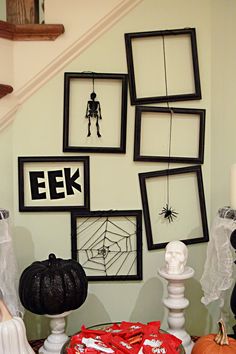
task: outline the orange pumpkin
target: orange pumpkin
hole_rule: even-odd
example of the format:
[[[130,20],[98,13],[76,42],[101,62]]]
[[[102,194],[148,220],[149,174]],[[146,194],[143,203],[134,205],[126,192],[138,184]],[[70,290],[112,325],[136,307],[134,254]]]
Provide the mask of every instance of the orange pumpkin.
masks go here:
[[[211,334],[203,336],[198,339],[193,347],[191,354],[236,354],[236,340],[227,336],[225,325],[222,319],[218,322],[219,326],[219,333],[217,334]]]

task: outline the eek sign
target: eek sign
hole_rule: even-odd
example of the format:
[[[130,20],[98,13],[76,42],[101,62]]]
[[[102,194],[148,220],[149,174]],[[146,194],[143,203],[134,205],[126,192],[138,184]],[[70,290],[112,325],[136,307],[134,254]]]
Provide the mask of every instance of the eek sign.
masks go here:
[[[19,211],[54,211],[59,210],[63,211],[76,209],[89,210],[90,199],[89,198],[89,157],[86,156],[80,157],[69,156],[71,157],[18,157],[19,189]]]

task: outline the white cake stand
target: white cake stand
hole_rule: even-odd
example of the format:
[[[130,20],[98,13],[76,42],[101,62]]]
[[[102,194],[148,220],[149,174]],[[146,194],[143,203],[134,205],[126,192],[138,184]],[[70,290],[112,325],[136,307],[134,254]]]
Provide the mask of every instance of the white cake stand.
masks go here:
[[[39,354],[60,354],[61,350],[61,349],[66,341],[67,341],[69,337],[65,334],[65,318],[73,311],[68,311],[61,314],[55,315],[45,315],[50,319],[50,323],[51,333],[44,342],[43,346],[39,349]]]
[[[169,327],[167,331],[182,340],[182,344],[185,350],[186,354],[190,354],[192,350],[194,344],[190,336],[186,331],[184,327],[185,323],[184,310],[189,305],[189,301],[184,296],[185,287],[184,285],[184,281],[190,278],[194,275],[194,271],[191,267],[186,267],[183,273],[179,274],[169,274],[164,267],[158,271],[161,277],[167,280],[168,282],[167,288],[168,292],[168,297],[163,299],[163,304],[169,309],[167,321]]]

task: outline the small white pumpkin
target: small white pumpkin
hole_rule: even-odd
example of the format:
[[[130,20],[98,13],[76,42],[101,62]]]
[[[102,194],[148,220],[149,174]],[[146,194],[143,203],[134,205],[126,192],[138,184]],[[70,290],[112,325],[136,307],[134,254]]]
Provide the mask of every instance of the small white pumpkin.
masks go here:
[[[36,354],[30,346],[27,340],[25,326],[23,320],[19,317],[12,317],[3,301],[0,298],[0,354]]]

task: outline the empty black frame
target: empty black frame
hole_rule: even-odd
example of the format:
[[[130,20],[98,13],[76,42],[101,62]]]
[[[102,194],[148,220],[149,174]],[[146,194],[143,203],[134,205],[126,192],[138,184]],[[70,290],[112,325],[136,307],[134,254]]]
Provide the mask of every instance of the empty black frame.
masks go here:
[[[126,54],[128,71],[130,94],[131,104],[135,105],[164,102],[180,101],[201,99],[201,89],[199,67],[197,46],[196,33],[195,28],[185,28],[181,29],[176,29],[142,32],[126,33],[125,38]],[[165,38],[166,41],[171,36],[180,36],[178,37],[188,36],[191,44],[190,54],[192,58],[192,64],[193,88],[192,92],[170,94],[168,91],[168,65],[162,63],[165,85],[164,94],[154,94],[151,96],[138,96],[137,91],[136,79],[139,73],[135,70],[134,59],[135,61],[133,46],[134,41],[155,38],[160,39],[160,37]],[[162,55],[168,59],[162,46]],[[145,74],[146,67],[144,67],[143,69]],[[156,85],[160,84],[159,80]],[[150,65],[148,62],[145,64]],[[147,59],[148,61],[148,53],[147,55]]]
[[[185,163],[196,163],[203,164],[204,158],[204,152],[205,130],[205,110],[203,109],[176,108],[171,107],[167,108],[163,107],[143,106],[135,106],[135,123],[134,146],[134,161],[162,162]],[[140,151],[141,151],[141,146],[142,120],[146,117],[142,117],[143,113],[153,113],[158,115],[158,113],[163,113],[167,115],[166,119],[171,119],[171,112],[174,120],[177,114],[186,116],[186,123],[188,119],[188,115],[196,115],[196,118],[199,118],[198,145],[198,154],[196,157],[180,156],[172,156],[172,154],[168,155],[168,150],[166,156],[159,155],[142,155]],[[158,141],[158,131],[156,131],[156,138]],[[184,131],[184,134],[188,134],[188,131]],[[173,137],[173,128],[172,130],[172,139]],[[169,133],[167,138],[169,140]]]
[[[203,183],[201,167],[200,165],[187,167],[171,169],[156,171],[141,173],[139,173],[139,179],[143,211],[147,242],[148,249],[151,250],[165,248],[170,239],[168,239],[164,242],[154,242],[153,225],[152,226],[151,213],[147,189],[147,182],[149,179],[158,184],[158,178],[163,177],[169,178],[169,183],[171,183],[171,176],[181,176],[184,174],[192,174],[196,177],[198,199],[200,214],[201,219],[202,235],[197,235],[190,239],[179,239],[186,244],[191,244],[205,242],[209,241],[209,235],[205,202],[204,190]],[[158,217],[160,218],[164,217],[160,215],[160,210],[155,210],[156,218],[156,223],[159,223]],[[172,224],[166,219],[162,221],[167,223],[169,228],[171,225],[176,226],[176,220]],[[183,190],[182,199],[186,198],[186,194]],[[177,215],[177,221],[179,217],[184,217],[184,215]],[[191,211],[191,205],[192,204],[188,205],[189,211]],[[158,198],[157,194],[154,198]]]
[[[89,156],[76,157],[76,156],[61,157],[55,156],[34,156],[30,157],[18,157],[18,182],[19,204],[19,212],[49,211],[86,210],[90,210],[90,181]]]
[[[78,261],[83,267],[89,281],[98,281],[119,280],[123,281],[136,280],[142,280],[142,210],[103,210],[101,211],[92,211],[88,212],[72,211],[71,216],[71,234],[72,258]],[[134,274],[129,274],[132,270]]]
[[[64,105],[63,128],[63,152],[74,152],[121,153],[126,153],[126,140],[127,118],[127,103],[128,81],[128,75],[119,73],[100,73],[86,72],[82,73],[68,72],[64,72]],[[114,128],[112,132],[118,137],[118,141],[115,144],[113,141],[109,143],[109,146],[103,146],[102,144],[104,136],[102,131],[101,133],[102,137],[94,140],[90,146],[89,138],[86,139],[86,145],[78,141],[71,143],[70,140],[70,136],[72,129],[70,129],[71,121],[71,111],[70,98],[72,93],[71,84],[76,80],[82,84],[88,80],[94,80],[95,92],[99,90],[99,86],[95,84],[98,80],[102,83],[111,85],[115,83],[119,83],[120,99],[119,103],[119,97],[114,97],[108,102],[101,102],[102,114],[101,124],[105,125],[107,120],[111,120],[116,113],[116,109],[114,114],[110,114],[107,118],[103,114],[104,105],[111,106],[116,103],[120,111],[119,122],[115,122],[119,125],[117,129]],[[81,106],[82,114],[76,118],[84,125],[85,119],[86,106],[87,102],[83,102],[83,108]],[[92,88],[89,93],[91,94]],[[100,99],[98,96],[96,99]],[[76,132],[72,133],[76,135]],[[79,99],[79,92],[78,97]],[[79,139],[79,132],[78,137]]]

